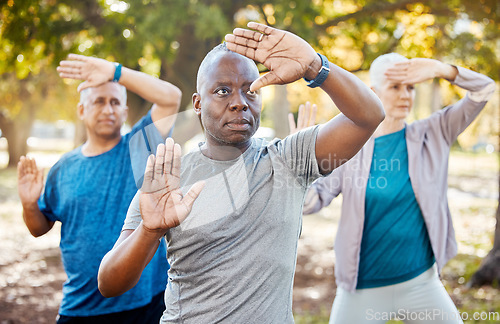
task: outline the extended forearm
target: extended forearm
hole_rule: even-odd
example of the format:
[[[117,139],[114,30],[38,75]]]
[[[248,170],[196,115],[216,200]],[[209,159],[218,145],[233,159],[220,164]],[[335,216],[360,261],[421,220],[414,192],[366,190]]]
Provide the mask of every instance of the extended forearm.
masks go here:
[[[141,72],[124,67],[123,66],[121,76],[119,83],[125,86],[128,90],[137,94],[148,101],[156,104],[161,107],[169,107],[175,109],[179,108],[182,93],[180,89],[174,85],[170,83]]]
[[[454,66],[445,63],[439,62],[440,64],[437,69],[436,73],[436,77],[442,78],[452,82],[453,81],[454,81],[458,73],[458,69]]]
[[[28,203],[23,204],[23,218],[26,225],[30,232],[34,237],[38,237],[43,235],[49,231],[53,226],[54,222],[47,219],[40,210],[36,202],[28,204]]]
[[[113,249],[105,255],[100,266],[98,276],[98,287],[102,295],[106,297],[112,297],[120,295],[124,293],[135,286],[139,280],[142,272],[154,255],[158,247],[160,236],[151,233],[145,230],[141,224],[134,232],[124,239],[120,236],[121,243],[115,245]]]
[[[460,87],[469,91],[468,95],[471,100],[478,102],[486,101],[490,100],[492,96],[495,91],[496,86],[494,81],[490,78],[482,74],[470,70],[462,67],[453,67],[458,70],[458,73],[453,80],[451,80],[452,83]]]

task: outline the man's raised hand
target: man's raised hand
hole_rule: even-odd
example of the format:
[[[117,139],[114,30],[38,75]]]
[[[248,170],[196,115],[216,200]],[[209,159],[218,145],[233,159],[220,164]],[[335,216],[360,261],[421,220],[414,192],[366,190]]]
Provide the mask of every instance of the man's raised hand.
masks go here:
[[[303,77],[310,79],[314,79],[317,75],[321,66],[321,60],[312,47],[305,41],[299,37],[291,33],[254,22],[250,22],[247,26],[253,30],[238,28],[234,29],[232,34],[225,35],[225,39],[228,49],[261,63],[268,68],[270,72],[263,75],[252,83],[250,90],[255,91],[267,85],[278,84],[285,84],[293,82]]]
[[[43,187],[43,171],[37,168],[36,163],[34,159],[22,156],[19,161],[17,166],[18,186],[18,190],[19,196],[23,205],[36,204],[41,194]]]
[[[289,112],[288,119],[289,121],[290,135],[308,127],[315,125],[316,121],[317,105],[315,104],[311,104],[308,100],[305,104],[301,104],[299,107],[297,123],[295,123],[293,114]]]
[[[448,64],[443,63],[437,60],[425,58],[414,58],[409,60],[395,63],[395,64],[386,70],[385,75],[389,81],[405,84],[414,84],[426,81],[435,78],[443,78],[449,80],[454,80],[458,72],[456,68]]]
[[[109,81],[114,77],[115,67],[113,63],[103,59],[81,55],[73,54],[69,54],[68,59],[61,61],[59,66],[57,67],[60,77],[78,80],[83,80],[85,81],[78,86],[78,92],[90,87],[95,87]]]
[[[144,228],[149,231],[159,233],[163,235],[168,229],[179,225],[189,214],[194,203],[204,186],[204,182],[198,182],[193,185],[185,196],[183,196],[180,188],[181,156],[181,149],[179,144],[175,144],[171,138],[168,138],[165,143],[158,146],[156,156],[152,155],[148,159],[140,195],[140,207]]]

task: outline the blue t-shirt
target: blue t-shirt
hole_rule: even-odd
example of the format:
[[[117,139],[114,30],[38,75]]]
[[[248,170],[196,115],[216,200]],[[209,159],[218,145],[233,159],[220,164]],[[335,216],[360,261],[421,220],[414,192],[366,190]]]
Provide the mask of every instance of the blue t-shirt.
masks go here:
[[[412,188],[408,170],[408,156],[405,135],[405,128],[403,130],[376,138],[372,162],[366,191],[365,206],[365,216],[359,264],[357,289],[380,287],[399,283],[412,279],[431,267],[434,262],[434,258],[426,226],[419,206]]]
[[[136,286],[121,296],[105,299],[98,290],[97,281],[98,268],[103,257],[114,245],[120,234],[129,205],[143,179],[134,180],[133,169],[144,170],[145,162],[137,156],[146,156],[156,150],[156,144],[164,141],[152,123],[151,116],[148,112],[133,128],[131,132],[123,136],[118,144],[109,151],[97,156],[87,157],[81,154],[81,146],[65,155],[50,169],[44,191],[39,200],[40,210],[49,220],[61,222],[61,237],[60,246],[64,268],[68,277],[63,286],[63,299],[59,310],[60,314],[68,316],[92,316],[124,311],[141,307],[149,303],[154,296],[164,291],[167,281],[168,264],[166,260],[166,250],[164,240],[145,270]],[[140,151],[146,151],[145,153],[135,154]]]

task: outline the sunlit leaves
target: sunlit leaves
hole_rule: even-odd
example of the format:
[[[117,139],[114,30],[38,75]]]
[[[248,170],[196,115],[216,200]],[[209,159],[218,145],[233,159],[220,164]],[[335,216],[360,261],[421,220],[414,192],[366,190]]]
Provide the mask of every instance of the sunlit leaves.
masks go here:
[[[21,79],[25,78],[30,74],[38,74],[42,66],[53,64],[54,60],[60,59],[65,55],[64,51],[72,49],[74,45],[62,44],[61,39],[63,34],[70,35],[78,24],[78,15],[65,2],[45,1],[12,1],[0,7],[2,22],[0,26],[0,47],[3,57],[0,67],[0,73],[13,72]],[[23,55],[23,60],[18,60],[19,55]]]
[[[467,1],[450,0],[441,2],[429,1],[416,1],[397,0],[384,2],[367,0],[363,1],[349,0],[345,1],[316,1],[324,7],[321,13],[321,19],[315,19],[323,23],[317,25],[320,38],[320,46],[327,53],[331,53],[331,58],[340,65],[348,69],[356,68],[357,64],[352,64],[353,58],[350,54],[362,52],[361,69],[367,69],[371,61],[380,54],[395,51],[410,57],[423,57],[446,58],[451,62],[463,62],[462,56],[473,57],[467,60],[474,65],[465,65],[488,74],[492,77],[499,79],[492,71],[498,70],[496,56],[498,56],[498,22],[493,18],[499,10],[494,0]],[[462,33],[474,35],[475,39],[465,39]],[[462,51],[464,46],[474,49]],[[345,37],[352,38],[351,42],[346,41]]]
[[[0,73],[13,72],[20,79],[41,73],[43,66],[55,66],[69,51],[108,58],[155,75],[168,68],[171,80],[182,80],[182,85],[194,89],[195,75],[193,71],[203,56],[206,48],[219,41],[236,26],[242,27],[251,19],[291,31],[306,39],[320,52],[324,53],[335,63],[351,71],[366,70],[377,55],[394,51],[413,58],[418,56],[444,58],[451,63],[461,64],[498,78],[498,22],[494,15],[499,13],[496,0],[461,1],[457,0],[434,1],[430,0],[415,1],[403,0],[382,1],[374,0],[272,0],[242,0],[238,1],[222,0],[61,0],[19,1],[7,0],[0,5]],[[191,66],[183,68],[176,63],[182,62],[179,52],[189,56]]]
[[[224,13],[221,8],[214,4],[206,5],[200,3],[197,6],[199,10],[197,10],[197,19],[194,20],[195,24],[195,37],[202,40],[210,39],[220,37],[224,35],[230,31],[233,24],[232,20],[230,21]],[[208,25],[211,28],[207,28]]]
[[[409,57],[425,57],[430,58],[435,56],[435,46],[436,38],[429,34],[428,31],[431,31],[435,21],[434,15],[423,13],[425,7],[421,6],[415,6],[417,10],[408,12],[404,11],[397,11],[395,17],[401,25],[403,32],[402,36],[399,41],[399,46],[401,47],[402,53]]]

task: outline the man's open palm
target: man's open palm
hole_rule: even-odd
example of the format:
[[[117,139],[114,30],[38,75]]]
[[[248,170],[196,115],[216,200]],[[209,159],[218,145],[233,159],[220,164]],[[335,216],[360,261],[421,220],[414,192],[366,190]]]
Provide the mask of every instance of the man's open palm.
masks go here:
[[[18,192],[22,203],[25,204],[36,203],[40,196],[43,188],[43,172],[37,168],[35,160],[27,157],[22,156],[19,161],[17,169],[18,183]]]
[[[204,182],[198,182],[193,185],[185,196],[183,196],[180,188],[181,154],[181,149],[179,145],[174,143],[172,139],[168,138],[165,144],[158,145],[156,156],[150,156],[148,160],[145,172],[143,185],[141,189],[140,198],[140,208],[143,221],[143,226],[150,231],[161,232],[165,232],[170,228],[177,226],[188,216],[194,203],[204,186]]]
[[[107,61],[103,59],[81,55],[75,54],[70,54],[67,60],[62,60],[56,70],[59,72],[60,77],[78,80],[83,80],[85,81],[78,86],[78,92],[90,87],[95,87],[111,80],[114,74],[115,68],[112,62]]]
[[[319,60],[313,48],[305,41],[299,37],[291,33],[254,22],[250,22],[247,26],[253,30],[238,28],[234,29],[233,33],[225,36],[228,49],[261,63],[269,69],[269,73],[263,75],[253,82],[250,88],[252,90],[257,90],[265,86],[275,84],[285,84],[293,82],[303,77],[307,70],[314,60]]]
[[[315,125],[316,122],[317,106],[316,104],[311,104],[308,100],[305,104],[301,104],[299,107],[297,123],[295,123],[293,114],[289,113],[288,117],[289,121],[289,126],[290,130],[289,135],[293,134],[301,130],[311,126]]]

